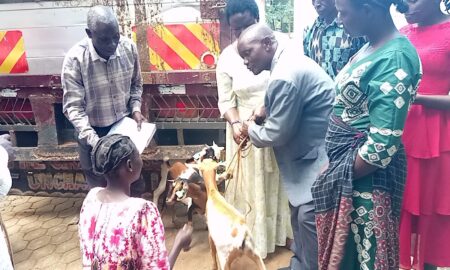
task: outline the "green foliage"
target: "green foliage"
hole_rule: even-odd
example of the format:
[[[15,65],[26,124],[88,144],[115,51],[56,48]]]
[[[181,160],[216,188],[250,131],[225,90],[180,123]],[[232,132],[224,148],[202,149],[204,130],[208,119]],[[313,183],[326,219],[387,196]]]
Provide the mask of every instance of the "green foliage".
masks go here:
[[[266,0],[266,22],[273,30],[280,31],[285,33],[289,33],[293,32],[294,11],[293,2],[295,0]]]

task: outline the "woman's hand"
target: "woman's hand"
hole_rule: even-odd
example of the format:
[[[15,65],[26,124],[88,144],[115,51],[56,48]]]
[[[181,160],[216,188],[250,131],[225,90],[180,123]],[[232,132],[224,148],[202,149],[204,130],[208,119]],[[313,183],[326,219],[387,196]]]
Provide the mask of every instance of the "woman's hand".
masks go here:
[[[239,145],[241,141],[242,133],[242,123],[240,122],[235,122],[231,124],[232,129],[233,133],[233,138],[236,143],[237,144]]]

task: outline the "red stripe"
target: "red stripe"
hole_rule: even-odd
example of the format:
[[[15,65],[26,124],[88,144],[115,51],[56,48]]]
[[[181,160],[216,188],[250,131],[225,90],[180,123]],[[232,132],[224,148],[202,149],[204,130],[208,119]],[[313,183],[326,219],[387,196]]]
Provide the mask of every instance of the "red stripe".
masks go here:
[[[179,39],[181,43],[191,51],[196,57],[200,59],[200,58],[204,53],[208,51],[208,49],[204,44],[204,43],[197,38],[185,25],[181,24],[176,24],[174,25],[166,25],[166,28]]]
[[[154,71],[158,71],[159,70],[157,66],[156,66],[151,63],[150,64],[150,70]]]
[[[210,35],[211,33],[214,39],[214,40],[218,41],[220,28],[219,23],[201,23],[202,26]]]
[[[14,48],[15,46],[22,36],[22,33],[19,31],[7,31],[5,35],[1,41],[0,42],[0,65],[1,65],[9,54]]]
[[[11,73],[24,73],[29,71],[27,70],[29,70],[25,52],[24,52],[14,66],[10,72]]]
[[[191,69],[189,65],[173,50],[155,33],[152,27],[148,27],[148,41],[149,47],[155,51],[172,69],[176,70]]]

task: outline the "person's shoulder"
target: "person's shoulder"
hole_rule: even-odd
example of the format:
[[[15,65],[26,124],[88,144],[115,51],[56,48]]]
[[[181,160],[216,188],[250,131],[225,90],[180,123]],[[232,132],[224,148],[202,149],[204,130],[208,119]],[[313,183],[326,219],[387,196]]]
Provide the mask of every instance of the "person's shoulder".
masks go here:
[[[388,47],[384,53],[383,51],[383,57],[392,59],[398,62],[404,61],[405,59],[409,59],[415,62],[416,62],[416,64],[420,65],[420,59],[416,49],[409,39],[403,36],[402,36],[393,41],[391,46]]]
[[[137,210],[143,213],[149,213],[147,212],[154,213],[159,213],[157,206],[152,202],[141,198],[130,197],[129,199],[128,197],[128,203],[131,205],[135,206]]]
[[[136,43],[135,45],[134,41],[127,37],[123,36],[121,36],[119,42],[119,47],[129,52],[133,52],[136,51]]]
[[[219,58],[222,58],[222,60],[228,60],[225,58],[232,56],[238,55],[237,46],[237,41],[234,41],[234,42],[230,44],[226,47],[225,47],[220,54]]]
[[[284,51],[280,58],[280,60],[282,60],[283,65],[288,67],[293,70],[310,70],[312,66],[313,68],[320,67],[316,62],[307,56],[303,54],[296,44],[291,43],[287,43],[284,48]],[[293,63],[298,63],[296,64],[291,64]]]
[[[217,65],[217,69],[223,71],[228,71],[233,68],[235,68],[241,59],[237,50],[237,42],[235,41],[229,45],[223,50],[219,56]]]
[[[75,58],[82,57],[87,50],[89,50],[89,38],[86,37],[75,44],[67,53],[65,57],[67,60],[67,58],[71,59]]]
[[[90,190],[87,194],[85,198],[88,199],[92,199],[97,200],[97,193],[105,188],[102,187],[95,187],[91,189]]]

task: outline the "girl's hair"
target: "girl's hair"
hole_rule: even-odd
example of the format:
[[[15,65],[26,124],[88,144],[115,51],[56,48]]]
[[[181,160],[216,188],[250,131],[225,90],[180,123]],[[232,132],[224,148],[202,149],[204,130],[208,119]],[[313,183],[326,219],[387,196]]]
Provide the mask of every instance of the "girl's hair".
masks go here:
[[[230,21],[230,17],[234,15],[239,13],[243,13],[247,11],[258,21],[259,21],[259,9],[255,0],[228,0],[227,2],[226,9],[225,13],[226,13],[227,22],[229,23]]]
[[[364,4],[364,3],[376,5],[385,8],[388,12],[389,10],[389,9],[392,4],[396,6],[397,10],[401,13],[405,13],[408,9],[408,5],[406,1],[407,0],[353,0],[354,3],[359,4]],[[446,1],[450,1],[450,0],[444,0]]]
[[[117,134],[113,134],[111,135],[107,135],[99,139],[98,143],[94,147],[91,154],[91,158],[93,170],[94,174],[103,175],[113,171],[118,167],[121,162],[130,156],[133,152],[135,148],[134,144],[129,137]]]

